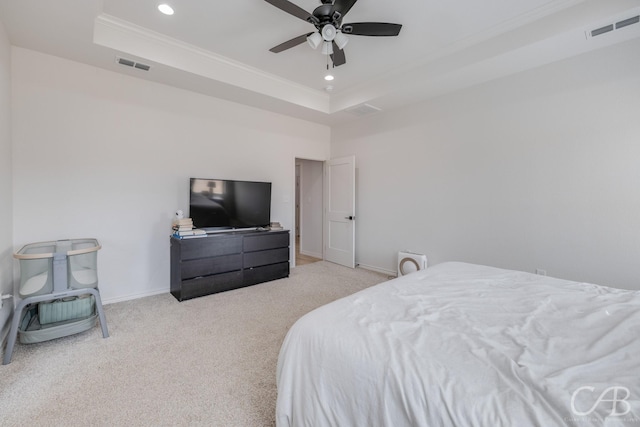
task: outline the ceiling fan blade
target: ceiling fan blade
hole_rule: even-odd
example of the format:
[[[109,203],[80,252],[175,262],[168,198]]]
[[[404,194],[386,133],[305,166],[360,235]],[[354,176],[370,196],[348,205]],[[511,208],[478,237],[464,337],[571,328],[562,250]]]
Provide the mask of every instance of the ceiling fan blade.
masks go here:
[[[346,63],[346,57],[344,51],[345,50],[340,49],[335,42],[334,40],[333,43],[333,54],[330,55],[334,66],[338,66],[342,65]]]
[[[356,23],[344,24],[340,30],[345,34],[359,35],[366,36],[397,36],[400,32],[402,25],[400,24],[368,22],[361,23]]]
[[[287,0],[264,0],[276,7],[292,15],[308,22],[313,22],[315,19],[315,17],[303,9]]]
[[[300,44],[304,43],[309,35],[313,34],[312,32],[310,33],[304,34],[287,41],[270,49],[271,52],[278,53],[296,46]]]
[[[333,10],[336,11],[336,10],[340,12],[343,17],[353,6],[356,2],[358,0],[335,0],[334,4],[333,5]]]

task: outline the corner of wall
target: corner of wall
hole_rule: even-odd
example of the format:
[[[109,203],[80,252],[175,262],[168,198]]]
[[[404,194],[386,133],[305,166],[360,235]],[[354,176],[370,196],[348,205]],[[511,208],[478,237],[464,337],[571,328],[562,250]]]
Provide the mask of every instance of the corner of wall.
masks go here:
[[[14,293],[12,251],[13,253],[13,200],[12,191],[13,183],[12,160],[11,101],[11,45],[3,22],[0,19],[0,202],[0,244],[0,295],[10,295]],[[11,299],[5,299],[0,310],[0,342],[4,345],[8,331],[9,321],[13,313],[13,304]]]

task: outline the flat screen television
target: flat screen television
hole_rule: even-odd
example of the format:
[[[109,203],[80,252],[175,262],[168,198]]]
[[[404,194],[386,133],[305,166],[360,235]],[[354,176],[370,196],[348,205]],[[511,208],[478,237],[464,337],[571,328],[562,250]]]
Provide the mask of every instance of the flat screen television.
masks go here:
[[[270,225],[271,189],[271,182],[259,182],[231,180],[190,178],[190,192],[189,215],[193,221],[194,227],[211,231],[227,230],[264,227]]]

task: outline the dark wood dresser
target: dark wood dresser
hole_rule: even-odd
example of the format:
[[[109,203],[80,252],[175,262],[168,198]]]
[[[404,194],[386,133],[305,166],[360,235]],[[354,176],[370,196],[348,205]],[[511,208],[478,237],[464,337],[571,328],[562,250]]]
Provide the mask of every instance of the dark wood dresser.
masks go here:
[[[180,301],[219,292],[235,289],[289,276],[289,252],[290,234],[288,230],[278,231],[255,231],[239,231],[211,234],[206,237],[183,239],[171,237],[170,246],[170,291],[175,298]]]

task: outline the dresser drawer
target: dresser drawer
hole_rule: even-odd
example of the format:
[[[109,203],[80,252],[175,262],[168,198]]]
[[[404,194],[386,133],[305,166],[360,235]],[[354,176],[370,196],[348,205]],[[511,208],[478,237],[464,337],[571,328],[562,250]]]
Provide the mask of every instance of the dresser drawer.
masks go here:
[[[268,281],[284,278],[289,276],[289,261],[265,266],[252,268],[244,270],[244,285],[247,286]]]
[[[242,254],[234,254],[230,255],[218,256],[214,258],[206,258],[183,261],[181,264],[181,277],[183,280],[201,276],[205,276],[213,274],[224,273],[242,269]]]
[[[289,232],[277,233],[263,232],[265,233],[251,236],[245,236],[244,241],[244,252],[260,251],[267,249],[289,247]]]
[[[181,250],[181,261],[186,260],[204,258],[238,253],[242,252],[242,236],[221,236],[220,235],[207,237],[180,240]]]
[[[284,248],[274,249],[245,253],[244,256],[243,268],[249,268],[272,264],[283,262],[289,260],[289,248]]]
[[[243,279],[241,271],[232,272],[182,281],[179,297],[175,296],[181,301],[187,299],[238,288],[243,286]]]

